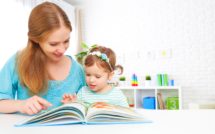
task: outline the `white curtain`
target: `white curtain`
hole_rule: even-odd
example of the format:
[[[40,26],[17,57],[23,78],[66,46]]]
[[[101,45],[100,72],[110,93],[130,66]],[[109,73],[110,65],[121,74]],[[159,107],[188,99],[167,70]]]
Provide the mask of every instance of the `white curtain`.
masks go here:
[[[8,59],[10,57],[16,52],[26,46],[27,40],[28,22],[28,18],[31,11],[33,7],[40,3],[45,1],[49,1],[55,3],[61,7],[67,14],[72,24],[73,30],[71,34],[71,38],[70,47],[67,52],[66,54],[74,56],[77,52],[78,47],[77,42],[77,32],[75,26],[76,26],[75,15],[75,8],[71,5],[61,0],[8,0],[4,1],[0,1],[0,17],[1,18],[0,25],[0,37],[1,41],[0,48],[0,70],[2,67]]]

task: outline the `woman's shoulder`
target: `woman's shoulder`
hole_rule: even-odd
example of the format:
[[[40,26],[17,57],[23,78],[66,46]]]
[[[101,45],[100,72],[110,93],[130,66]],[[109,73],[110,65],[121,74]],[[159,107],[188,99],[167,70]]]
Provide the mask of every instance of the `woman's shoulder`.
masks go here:
[[[82,69],[82,65],[77,62],[72,56],[68,55],[66,56],[69,57],[72,63],[72,66],[74,66],[78,69]]]
[[[16,62],[17,58],[17,53],[14,54],[8,58],[8,59],[4,65],[3,68],[14,69],[15,67]]]
[[[71,73],[77,74],[81,76],[82,78],[84,74],[84,71],[83,66],[76,61],[73,57],[69,56],[69,57],[71,60],[72,64],[71,69]]]
[[[11,77],[13,81],[17,81],[18,80],[18,76],[16,68],[16,64],[17,54],[12,55],[10,58],[9,58],[1,69],[0,71],[0,75],[4,75],[4,78],[8,78],[7,80],[10,80]],[[7,79],[3,79],[5,80]]]
[[[72,63],[70,71],[69,78],[72,78],[74,83],[74,81],[76,81],[81,85],[83,86],[86,85],[85,81],[85,77],[84,70],[82,66],[82,65],[79,64],[73,57],[69,56],[68,56],[70,59]]]

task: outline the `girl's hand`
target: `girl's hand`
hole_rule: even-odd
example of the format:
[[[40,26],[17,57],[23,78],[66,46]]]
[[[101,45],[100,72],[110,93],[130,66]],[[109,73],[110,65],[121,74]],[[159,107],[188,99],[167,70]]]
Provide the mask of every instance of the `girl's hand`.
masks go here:
[[[97,102],[93,104],[92,107],[99,108],[103,108],[112,109],[113,107],[113,106],[105,102]]]
[[[64,93],[63,98],[61,102],[64,104],[72,102],[75,102],[77,99],[77,97],[74,93],[73,95],[69,94],[65,94]]]
[[[20,105],[18,111],[25,114],[31,115],[39,113],[42,110],[44,110],[53,105],[44,99],[35,95],[35,96],[32,97],[26,100],[24,100],[20,101]]]

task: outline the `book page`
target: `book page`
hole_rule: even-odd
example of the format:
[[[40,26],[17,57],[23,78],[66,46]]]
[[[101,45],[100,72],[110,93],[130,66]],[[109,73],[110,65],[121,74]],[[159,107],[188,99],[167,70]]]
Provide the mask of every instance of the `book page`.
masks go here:
[[[77,102],[73,103],[65,104],[56,108],[42,112],[39,114],[34,116],[29,119],[25,120],[25,121],[18,124],[18,125],[31,124],[39,124],[61,120],[61,122],[62,124],[64,119],[67,120],[68,120],[69,118],[70,122],[84,121],[84,120],[86,113],[87,108],[82,104],[80,103],[75,103]]]
[[[119,106],[107,104],[108,103],[96,103],[96,104],[91,106],[88,110],[87,115],[87,117],[86,117],[88,121],[106,121],[110,122],[115,121],[122,121],[143,120],[142,115],[139,114],[133,110],[134,109]]]

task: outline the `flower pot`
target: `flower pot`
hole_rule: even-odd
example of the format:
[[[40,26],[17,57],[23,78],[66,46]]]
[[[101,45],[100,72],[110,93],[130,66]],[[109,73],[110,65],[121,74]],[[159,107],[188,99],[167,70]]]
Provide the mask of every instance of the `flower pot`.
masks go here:
[[[126,86],[126,81],[119,81],[119,86]]]
[[[146,80],[145,83],[146,88],[147,86],[151,86],[151,80]]]

